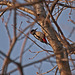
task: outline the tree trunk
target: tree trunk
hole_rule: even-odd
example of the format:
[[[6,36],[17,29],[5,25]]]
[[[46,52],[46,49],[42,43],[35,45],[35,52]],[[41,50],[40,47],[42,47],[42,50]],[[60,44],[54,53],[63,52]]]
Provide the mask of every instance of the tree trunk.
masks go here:
[[[61,75],[71,75],[71,72],[68,59],[68,55],[66,50],[66,48],[64,52],[64,49],[63,44],[60,42],[55,33],[56,32],[52,26],[48,17],[47,19],[46,16],[47,18],[46,13],[45,11],[44,8],[42,1],[41,3],[39,2],[39,3],[34,5],[35,11],[37,15],[37,17],[36,17],[41,26],[42,30],[47,38],[50,44],[54,51],[55,56],[56,54],[56,59],[58,67],[60,74]],[[32,2],[36,1],[36,2],[40,1],[42,0],[27,0],[28,2]],[[54,0],[57,1],[58,3],[58,0]],[[51,13],[53,10],[52,8],[52,10]],[[64,60],[62,60],[63,58]],[[65,59],[66,59],[67,60],[65,60]]]

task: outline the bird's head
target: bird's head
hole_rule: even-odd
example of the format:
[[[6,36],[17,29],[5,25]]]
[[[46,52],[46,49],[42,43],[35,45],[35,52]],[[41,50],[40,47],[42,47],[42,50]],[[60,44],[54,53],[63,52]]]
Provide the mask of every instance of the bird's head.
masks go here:
[[[29,32],[33,35],[34,35],[37,29],[36,27],[36,29],[33,29]]]

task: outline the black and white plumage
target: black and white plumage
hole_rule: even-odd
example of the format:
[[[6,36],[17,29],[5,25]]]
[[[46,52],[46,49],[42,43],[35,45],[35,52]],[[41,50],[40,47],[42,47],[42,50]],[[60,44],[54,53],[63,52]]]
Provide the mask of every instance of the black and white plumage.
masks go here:
[[[41,33],[43,32],[35,31],[38,29],[32,29],[30,33],[37,39],[43,43],[44,43],[48,44],[46,38],[45,39],[45,34]]]

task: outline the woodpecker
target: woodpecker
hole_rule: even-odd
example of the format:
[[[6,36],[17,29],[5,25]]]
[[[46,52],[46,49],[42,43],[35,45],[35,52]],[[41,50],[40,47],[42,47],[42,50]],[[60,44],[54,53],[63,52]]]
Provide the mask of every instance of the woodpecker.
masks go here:
[[[45,37],[45,34],[41,33],[43,32],[35,31],[38,29],[36,28],[37,29],[32,29],[30,33],[37,39],[43,43],[48,44],[50,43],[47,43],[47,41]]]

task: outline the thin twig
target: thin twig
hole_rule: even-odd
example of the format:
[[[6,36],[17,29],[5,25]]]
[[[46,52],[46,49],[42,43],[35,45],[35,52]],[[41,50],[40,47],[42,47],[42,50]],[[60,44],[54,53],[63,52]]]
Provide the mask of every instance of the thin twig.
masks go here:
[[[43,50],[41,51],[33,52],[30,50],[28,50],[32,53],[36,53],[35,56],[34,56],[28,59],[33,59],[34,58],[41,52],[43,52]]]
[[[57,75],[58,68],[57,66],[55,73],[55,75]]]
[[[60,14],[59,12],[55,20],[56,22],[58,19],[58,18],[62,12],[64,8],[65,7],[63,7],[60,12]]]
[[[50,70],[46,72],[39,74],[36,75],[41,75],[46,74],[50,72],[56,68],[57,66],[58,65],[55,66]]]
[[[23,32],[27,30],[29,27],[33,27],[35,23],[36,22],[32,22],[31,24],[26,27],[24,27],[26,28],[22,30]],[[18,39],[22,34],[20,31],[17,36]]]
[[[26,50],[24,50],[23,54],[31,48],[34,44],[33,42]],[[20,59],[19,58],[20,56],[17,56],[14,60]]]
[[[7,23],[6,21],[5,25],[7,32],[10,44],[11,44],[12,41],[11,36],[9,30],[8,25],[7,25],[10,19],[11,15],[11,10],[7,19]]]
[[[24,6],[28,6],[33,5],[35,4],[44,2],[44,0],[43,1],[41,0],[42,1],[31,2],[19,4],[20,3],[16,3],[15,6],[13,5],[10,7],[2,9],[0,9],[0,12],[7,10],[9,10],[17,8]],[[1,1],[0,3],[1,5]],[[2,3],[2,5],[3,5],[3,4]]]
[[[19,69],[21,73],[21,75],[23,75],[22,70],[23,72],[22,67],[19,63],[18,63],[11,59],[1,51],[0,50],[0,54],[1,54],[8,59],[8,61],[13,63],[19,67],[16,69]],[[1,74],[2,75],[9,75],[7,73],[3,74],[5,73]],[[5,69],[7,69],[8,65],[6,65]],[[4,71],[7,72],[7,70]],[[3,69],[2,70],[3,72]]]
[[[63,6],[68,8],[75,9],[75,7],[73,6],[68,5],[60,3],[57,3],[57,5]],[[55,1],[45,1],[48,3],[53,3]]]
[[[34,64],[39,63],[48,59],[51,57],[52,57],[56,56],[53,54],[51,55],[46,57],[42,59],[35,61],[31,63],[29,63],[25,65],[22,66],[22,68],[24,68],[30,66]],[[11,73],[10,74],[18,70],[17,69],[16,67],[15,69],[7,73],[7,74]]]
[[[20,58],[20,62],[22,65],[22,61],[23,57],[22,59],[24,50],[27,40],[28,33],[26,37],[27,38],[25,38],[21,49]]]

